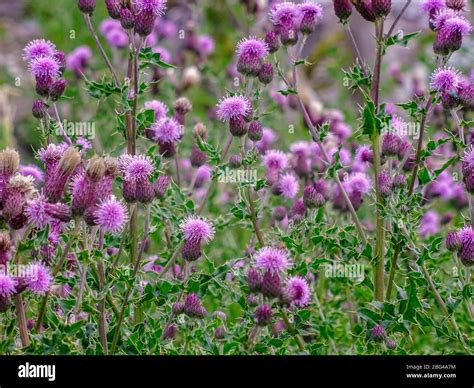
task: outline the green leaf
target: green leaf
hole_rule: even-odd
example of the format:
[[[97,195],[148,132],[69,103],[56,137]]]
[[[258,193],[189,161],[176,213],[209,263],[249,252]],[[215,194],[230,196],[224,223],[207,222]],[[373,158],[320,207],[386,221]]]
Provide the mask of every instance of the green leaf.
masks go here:
[[[385,37],[383,42],[382,49],[382,53],[385,54],[387,48],[394,45],[399,45],[405,47],[407,47],[408,44],[411,39],[417,36],[420,32],[420,31],[415,32],[407,34],[405,34],[400,30],[399,32],[395,34],[388,37]]]

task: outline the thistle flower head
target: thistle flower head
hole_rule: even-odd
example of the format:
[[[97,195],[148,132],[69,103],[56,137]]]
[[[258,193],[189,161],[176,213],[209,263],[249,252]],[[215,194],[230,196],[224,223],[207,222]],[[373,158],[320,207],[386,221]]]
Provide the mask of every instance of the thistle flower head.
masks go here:
[[[148,156],[142,155],[134,155],[124,154],[119,159],[119,168],[123,175],[124,181],[134,182],[147,179],[152,173],[154,169],[153,163],[152,159]]]
[[[299,190],[299,184],[298,180],[294,175],[290,173],[286,173],[280,177],[279,184],[279,188],[283,196],[290,199],[295,198]]]
[[[251,113],[251,106],[250,102],[248,98],[241,95],[234,96],[228,96],[221,99],[217,105],[217,115],[220,120],[224,122],[227,122],[234,118],[239,117],[245,117]]]
[[[289,263],[288,253],[284,250],[276,248],[270,247],[264,247],[259,250],[255,255],[256,266],[266,271],[279,273],[290,267],[290,261]]]
[[[354,173],[349,176],[347,182],[350,189],[359,193],[365,194],[366,193],[370,190],[371,184],[370,180],[366,174],[365,173],[357,172],[358,173]]]
[[[137,13],[152,13],[158,16],[162,16],[166,10],[166,6],[167,0],[133,0],[132,4],[137,11]]]
[[[158,141],[162,143],[173,143],[178,141],[182,136],[182,128],[180,124],[173,118],[166,118],[166,117],[159,120],[152,125],[152,130],[154,135],[154,140]]]
[[[435,30],[439,31],[443,28],[446,21],[451,18],[454,17],[458,16],[458,12],[455,11],[451,9],[445,8],[441,8],[440,10],[434,11],[434,15],[431,19],[430,21],[433,26]]]
[[[445,8],[445,0],[424,0],[421,5],[422,10],[426,12],[431,14],[444,8]]]
[[[38,262],[34,262],[29,265],[27,269],[27,273],[26,282],[30,290],[37,294],[43,295],[45,293],[50,289],[52,282],[52,275],[50,271],[47,267],[42,264]]]
[[[300,308],[304,307],[309,303],[310,299],[310,288],[306,280],[299,276],[293,276],[288,279],[284,288],[283,293],[285,300],[292,305]]]
[[[110,198],[101,202],[97,207],[94,213],[95,221],[100,228],[107,232],[115,234],[120,233],[123,229],[128,219],[128,213],[126,208],[123,202],[117,200],[113,195]]]
[[[47,201],[44,196],[41,195],[29,201],[28,202],[25,211],[28,221],[34,224],[41,229],[45,227],[47,223],[51,221],[51,218],[46,209]]]
[[[300,30],[304,33],[310,33],[314,31],[316,27],[317,22],[322,18],[323,11],[320,5],[309,0],[301,4],[298,4],[298,9],[301,15]]]
[[[190,215],[181,222],[180,226],[183,233],[186,241],[191,241],[208,243],[214,238],[215,232],[213,225],[206,219],[202,217],[194,215]]]
[[[472,29],[472,27],[468,20],[462,16],[458,15],[459,16],[454,16],[446,19],[443,25],[442,30],[449,35],[454,34],[459,34],[462,36],[468,35]]]
[[[55,58],[51,57],[37,57],[30,61],[29,66],[29,70],[32,75],[38,78],[53,79],[60,75],[60,64]]]
[[[256,60],[262,60],[266,58],[269,53],[269,49],[267,44],[263,40],[253,36],[247,37],[249,38],[244,38],[238,42],[236,52],[238,58],[242,58]]]
[[[455,91],[461,80],[460,72],[452,67],[440,67],[435,70],[432,75],[430,85],[433,90],[436,90],[442,93],[445,92]]]
[[[161,101],[157,100],[151,100],[144,103],[145,110],[146,109],[150,109],[154,110],[155,114],[155,120],[157,121],[167,116],[169,110],[167,105]]]
[[[38,39],[30,41],[23,50],[23,59],[29,62],[41,57],[52,57],[56,53],[56,49],[55,45],[51,42],[43,39]]]
[[[8,297],[12,295],[16,292],[16,283],[14,279],[11,276],[3,274],[0,274],[0,296],[4,297]]]
[[[272,23],[276,26],[287,26],[292,25],[296,22],[299,15],[299,11],[297,6],[293,2],[289,2],[283,1],[285,2],[280,3],[273,7],[269,14],[269,17]]]
[[[288,158],[286,154],[279,150],[268,150],[263,157],[263,163],[265,167],[269,170],[281,170],[285,169],[288,165]]]

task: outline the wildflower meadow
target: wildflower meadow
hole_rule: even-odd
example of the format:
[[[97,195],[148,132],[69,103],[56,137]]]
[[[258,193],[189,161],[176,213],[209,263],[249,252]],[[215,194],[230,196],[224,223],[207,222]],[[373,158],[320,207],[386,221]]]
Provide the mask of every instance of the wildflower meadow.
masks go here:
[[[210,0],[81,0],[31,1],[1,2],[0,63],[0,351],[1,355],[340,355],[472,355],[474,351],[474,308],[472,271],[474,264],[474,41],[472,35],[472,4],[465,0],[336,0],[332,1]]]

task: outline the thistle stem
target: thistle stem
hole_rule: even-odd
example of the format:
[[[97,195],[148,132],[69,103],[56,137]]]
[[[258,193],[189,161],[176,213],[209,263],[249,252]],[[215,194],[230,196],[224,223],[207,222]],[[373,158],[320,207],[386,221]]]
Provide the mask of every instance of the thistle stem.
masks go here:
[[[385,221],[379,206],[382,204],[382,199],[379,182],[379,177],[381,170],[380,139],[380,134],[377,132],[372,135],[372,143],[374,166],[376,197],[376,232],[375,255],[376,262],[374,268],[374,298],[379,301],[384,301],[384,257],[385,249],[384,245],[385,231]],[[384,22],[382,18],[375,21],[376,43],[376,53],[371,90],[371,97],[375,105],[376,113],[378,113],[379,107],[380,80],[381,66],[383,55],[382,49],[383,29]]]
[[[89,14],[84,14],[85,21],[88,28],[106,64],[117,86],[118,85],[120,84],[118,78],[110,61],[102,45],[94,28]]]
[[[16,294],[14,297],[14,301],[17,315],[18,325],[22,347],[27,347],[30,343],[27,326],[26,316],[25,311],[23,300],[21,294]]]

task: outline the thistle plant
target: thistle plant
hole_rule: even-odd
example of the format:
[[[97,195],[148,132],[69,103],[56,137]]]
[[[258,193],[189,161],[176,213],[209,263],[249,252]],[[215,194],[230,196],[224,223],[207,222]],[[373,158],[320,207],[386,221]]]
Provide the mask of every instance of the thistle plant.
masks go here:
[[[425,0],[421,5],[409,0],[397,7],[389,0],[334,0],[332,5],[313,1],[232,2],[230,15],[211,1],[169,2],[162,0],[78,0],[73,12],[84,25],[72,48],[62,47],[64,40],[33,39],[17,55],[30,75],[23,92],[32,95],[31,120],[37,124],[38,138],[31,155],[22,147],[0,150],[0,325],[3,334],[0,347],[5,353],[142,354],[379,354],[472,353],[472,266],[474,262],[474,154],[472,143],[473,73],[459,59],[468,48],[471,30],[464,1]],[[95,136],[88,137],[67,125],[85,117],[99,124]],[[418,12],[420,31],[401,31],[407,12]],[[369,51],[354,29],[358,17],[371,44]],[[212,24],[217,12],[239,29]],[[406,47],[415,59],[405,64],[396,55]],[[347,40],[349,51],[330,40],[333,33]]]

